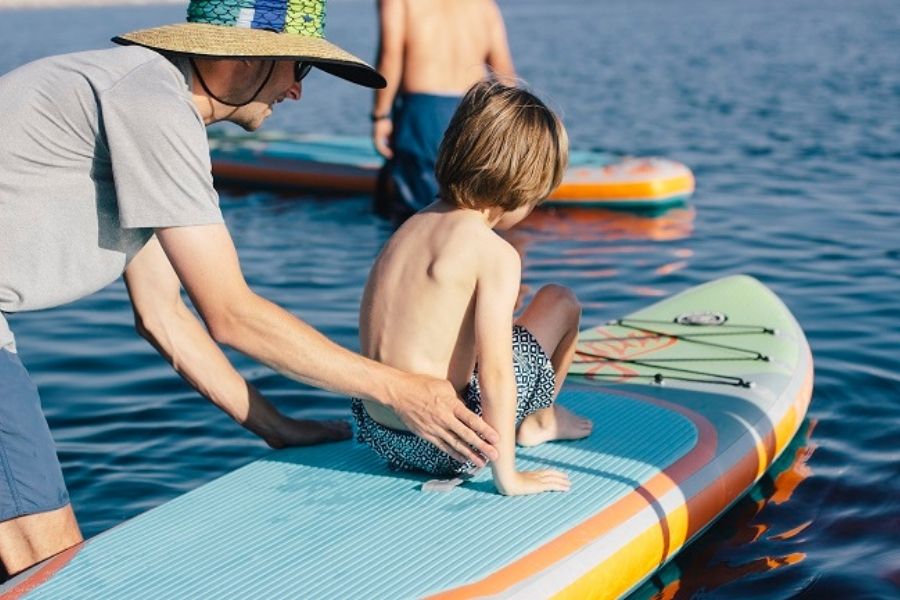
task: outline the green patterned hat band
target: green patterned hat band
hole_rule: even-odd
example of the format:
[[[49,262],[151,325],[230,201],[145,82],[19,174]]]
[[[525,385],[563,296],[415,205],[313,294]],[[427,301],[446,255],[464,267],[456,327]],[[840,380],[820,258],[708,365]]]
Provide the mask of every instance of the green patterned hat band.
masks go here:
[[[273,31],[280,33],[289,33],[320,38],[324,37],[326,9],[324,0],[192,0],[189,5],[187,15],[187,22]]]
[[[305,62],[327,73],[370,88],[384,88],[387,82],[376,70],[357,57],[324,38],[326,0],[190,0],[187,13],[187,22],[153,27],[130,32],[114,37],[113,42],[125,45],[138,45],[162,52],[193,57],[292,60]]]

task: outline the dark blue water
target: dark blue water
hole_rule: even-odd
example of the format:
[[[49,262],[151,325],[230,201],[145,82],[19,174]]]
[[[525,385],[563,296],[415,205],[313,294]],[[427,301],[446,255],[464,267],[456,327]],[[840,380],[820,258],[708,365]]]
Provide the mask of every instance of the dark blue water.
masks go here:
[[[900,9],[893,0],[612,2],[517,0],[501,2],[520,74],[562,111],[575,146],[672,157],[693,167],[699,186],[691,206],[654,219],[603,212],[541,211],[522,226],[518,237],[526,252],[525,281],[533,288],[555,280],[573,287],[584,304],[587,324],[622,315],[656,298],[729,273],[748,272],[771,286],[790,305],[809,336],[816,361],[816,388],[804,432],[777,469],[636,596],[664,598],[885,598],[900,595],[900,242]],[[59,309],[12,317],[22,356],[39,385],[79,520],[87,536],[93,535],[262,455],[267,448],[190,390],[133,330],[129,305],[121,281],[90,297]],[[221,200],[251,285],[347,346],[356,347],[357,307],[368,267],[391,229],[369,214],[367,198],[225,194]],[[42,55],[105,46],[107,38],[133,28],[181,20],[182,7],[0,11],[0,73]],[[300,106],[280,106],[268,129],[366,134],[370,95],[364,91],[315,73],[308,78]],[[295,416],[347,416],[348,402],[331,394],[302,387],[234,354],[238,368],[285,411]],[[364,0],[330,0],[328,37],[371,60],[375,48],[374,3]]]

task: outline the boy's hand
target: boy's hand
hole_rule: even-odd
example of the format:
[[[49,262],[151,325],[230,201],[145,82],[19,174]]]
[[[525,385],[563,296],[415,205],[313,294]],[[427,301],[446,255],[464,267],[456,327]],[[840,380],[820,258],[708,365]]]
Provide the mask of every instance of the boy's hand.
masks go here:
[[[448,381],[424,375],[407,374],[404,387],[400,393],[396,393],[389,406],[412,432],[435,445],[461,463],[470,461],[480,468],[486,464],[485,457],[492,460],[499,456],[495,446],[499,441],[499,435],[478,416],[466,408]]]
[[[554,470],[545,470],[541,471],[531,471],[515,472],[504,485],[496,484],[501,494],[508,496],[534,494],[551,491],[566,492],[570,490],[571,485],[567,474]]]

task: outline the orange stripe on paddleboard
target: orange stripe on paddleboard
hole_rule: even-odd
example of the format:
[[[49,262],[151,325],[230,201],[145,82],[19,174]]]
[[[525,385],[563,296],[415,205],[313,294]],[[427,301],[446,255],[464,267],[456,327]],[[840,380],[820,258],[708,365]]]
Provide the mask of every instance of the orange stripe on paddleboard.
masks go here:
[[[763,474],[792,438],[801,424],[798,415],[804,415],[812,394],[813,369],[810,356],[810,368],[790,407],[782,418],[765,437],[764,441],[748,451],[736,467],[722,474],[722,478],[687,500],[687,504],[679,507],[666,517],[668,530],[684,528],[688,531],[682,541],[682,546],[730,505],[731,501],[746,491],[757,479],[748,479],[760,471],[756,462],[759,456],[767,457],[768,462],[762,470]],[[617,551],[605,561],[553,597],[559,599],[616,598],[631,590],[633,586],[662,565],[681,546],[665,548],[665,532],[662,524],[650,527]],[[770,455],[767,449],[769,440],[778,446]]]
[[[365,175],[331,174],[320,171],[301,171],[284,168],[259,166],[216,160],[213,164],[213,175],[220,178],[248,183],[260,183],[313,188],[327,188],[344,191],[372,192],[375,188],[377,170],[373,169]],[[618,182],[564,182],[548,196],[548,200],[586,201],[614,200],[620,202],[642,202],[693,193],[695,185],[693,176],[689,174],[665,179]]]
[[[31,575],[17,585],[8,592],[0,596],[1,600],[16,600],[22,597],[47,581],[61,569],[76,555],[83,545],[82,542],[58,554],[49,560],[40,568]]]
[[[250,183],[262,181],[266,183],[287,186],[318,188],[331,188],[349,191],[372,192],[375,187],[376,175],[374,171],[369,175],[356,175],[300,172],[281,169],[223,163],[217,162],[214,166],[213,172],[215,176],[225,179]]]
[[[628,591],[638,581],[661,565],[704,527],[716,518],[763,473],[795,434],[810,398],[812,389],[812,370],[810,357],[810,368],[792,404],[779,422],[730,470],[661,519],[616,552],[612,556],[559,593],[556,598],[616,597]],[[682,406],[634,393],[615,389],[615,393],[629,396],[677,411],[690,419],[698,429],[698,442],[694,449],[641,487],[591,518],[522,558],[477,582],[430,596],[434,599],[454,599],[486,596],[500,593],[534,576],[589,544],[642,510],[704,466],[716,455],[717,431],[703,416]]]
[[[650,199],[657,199],[692,193],[695,187],[693,175],[687,174],[666,179],[619,182],[569,182],[563,181],[559,187],[550,194],[548,200],[610,200],[614,199],[624,201],[630,200],[639,201]]]
[[[644,485],[577,526],[520,559],[502,568],[481,581],[430,596],[430,598],[445,600],[497,594],[547,568],[582,548],[647,507],[655,504],[655,500],[675,488],[677,484],[701,468],[715,455],[717,440],[715,428],[701,415],[682,406],[634,393],[615,390],[616,394],[628,396],[673,410],[689,418],[698,429],[698,442],[690,452],[651,479]]]

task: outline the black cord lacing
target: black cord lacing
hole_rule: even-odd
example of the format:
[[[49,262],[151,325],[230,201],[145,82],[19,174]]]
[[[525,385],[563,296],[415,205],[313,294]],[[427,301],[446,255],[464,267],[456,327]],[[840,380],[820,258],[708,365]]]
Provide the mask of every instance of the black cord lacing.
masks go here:
[[[643,337],[604,338],[598,342],[629,341],[666,337],[700,345],[742,353],[748,355],[743,357],[681,358],[639,359],[626,359],[589,352],[578,351],[579,355],[596,359],[592,361],[579,361],[579,364],[594,362],[621,363],[701,376],[707,379],[662,374],[658,372],[651,375],[624,373],[608,373],[576,374],[572,375],[595,378],[599,377],[622,378],[647,378],[661,384],[667,379],[692,382],[727,385],[746,388],[750,388],[753,384],[743,378],[664,365],[659,363],[690,362],[758,361],[769,362],[771,358],[753,350],[695,339],[699,337],[746,334],[775,335],[775,329],[755,325],[723,324],[716,325],[717,328],[733,329],[727,332],[702,332],[676,334],[638,326],[637,323],[668,325],[673,323],[686,327],[702,327],[699,325],[658,320],[636,319],[619,319],[607,323],[649,334]]]

